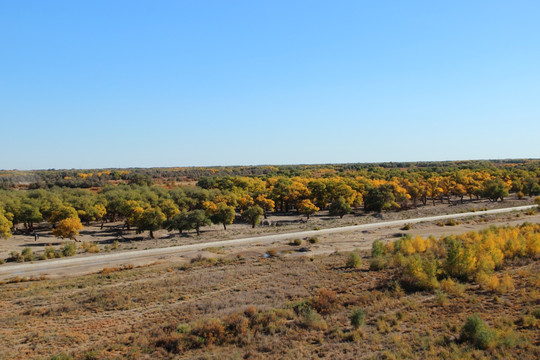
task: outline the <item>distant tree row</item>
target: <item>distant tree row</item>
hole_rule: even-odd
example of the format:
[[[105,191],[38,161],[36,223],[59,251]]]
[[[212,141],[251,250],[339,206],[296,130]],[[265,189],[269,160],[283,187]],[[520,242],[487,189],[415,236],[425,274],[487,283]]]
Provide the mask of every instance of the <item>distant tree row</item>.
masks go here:
[[[0,171],[0,189],[4,189],[21,187],[33,189],[58,187],[83,188],[100,188],[108,184],[128,183],[147,184],[152,183],[173,185],[177,182],[186,183],[196,181],[204,177],[235,177],[240,176],[257,177],[265,179],[272,177],[321,177],[344,176],[362,176],[370,178],[386,178],[401,177],[403,173],[420,173],[424,177],[430,174],[446,175],[464,170],[477,171],[485,171],[492,175],[500,176],[521,171],[537,173],[540,166],[540,160],[512,159],[510,160],[471,161],[421,162],[354,163],[348,164],[301,165],[262,166],[206,167],[146,168],[69,170]]]

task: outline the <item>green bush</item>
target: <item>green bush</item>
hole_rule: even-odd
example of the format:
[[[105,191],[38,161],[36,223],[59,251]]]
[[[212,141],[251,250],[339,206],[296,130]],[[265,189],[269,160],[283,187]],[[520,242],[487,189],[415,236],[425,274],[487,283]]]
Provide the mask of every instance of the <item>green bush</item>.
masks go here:
[[[388,265],[388,261],[385,257],[379,256],[378,257],[372,258],[370,262],[370,270],[375,271],[377,271],[385,269]]]
[[[348,257],[348,258],[346,262],[346,267],[349,268],[358,268],[362,265],[362,261],[360,257],[357,253],[353,252],[351,252]]]
[[[325,330],[327,329],[327,325],[325,321],[317,312],[310,308],[307,308],[302,314],[301,321],[301,325],[306,328],[314,329],[319,330]]]
[[[487,349],[493,346],[495,342],[496,337],[494,332],[490,329],[476,313],[470,317],[468,317],[464,325],[461,330],[461,340],[469,342],[475,346],[480,349]]]
[[[34,255],[30,248],[26,247],[22,250],[21,255],[23,257],[24,261],[33,261],[34,259]]]
[[[376,257],[382,256],[384,252],[384,246],[382,241],[381,240],[377,240],[373,242],[372,247],[371,256],[375,258]]]
[[[51,246],[45,248],[44,253],[40,258],[43,259],[52,259],[56,257],[56,253],[55,249]]]
[[[69,242],[71,243],[66,243],[63,248],[62,251],[63,256],[67,257],[70,256],[74,256],[76,253],[76,244],[73,242]]]
[[[357,309],[353,309],[352,313],[350,317],[350,322],[352,326],[357,330],[360,326],[364,325],[365,319],[365,311],[362,309],[355,308]]]

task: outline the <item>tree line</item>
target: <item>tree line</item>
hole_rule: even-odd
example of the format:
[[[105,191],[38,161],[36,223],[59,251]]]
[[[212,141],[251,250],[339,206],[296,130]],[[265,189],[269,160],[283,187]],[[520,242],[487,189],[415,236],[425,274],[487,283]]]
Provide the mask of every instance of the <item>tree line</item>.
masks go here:
[[[21,226],[31,233],[35,224],[46,221],[51,225],[56,236],[74,239],[83,225],[91,222],[122,221],[127,229],[133,228],[138,232],[148,231],[151,238],[156,230],[163,229],[183,231],[194,230],[198,233],[202,227],[212,224],[219,224],[226,228],[235,221],[244,221],[255,227],[270,212],[292,212],[309,217],[321,210],[328,210],[330,215],[342,217],[356,209],[362,209],[369,212],[394,211],[432,204],[471,201],[475,199],[487,199],[500,202],[512,192],[519,197],[540,195],[540,166],[503,166],[489,166],[483,169],[459,169],[447,167],[445,171],[434,171],[421,167],[408,168],[382,167],[351,169],[338,173],[335,166],[314,166],[295,176],[276,175],[238,176],[202,176],[194,186],[176,186],[164,183],[157,184],[149,174],[125,172],[114,176],[126,176],[127,183],[109,184],[94,190],[65,187],[24,190],[0,190],[0,237],[10,237],[15,226]],[[104,170],[99,176],[113,176]]]

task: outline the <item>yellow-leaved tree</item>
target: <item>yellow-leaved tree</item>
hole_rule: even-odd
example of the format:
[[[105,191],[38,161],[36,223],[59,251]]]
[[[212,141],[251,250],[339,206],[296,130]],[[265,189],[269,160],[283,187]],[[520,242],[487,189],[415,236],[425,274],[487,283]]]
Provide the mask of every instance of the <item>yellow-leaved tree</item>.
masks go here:
[[[59,238],[68,238],[77,241],[76,236],[79,235],[79,230],[83,229],[83,225],[78,217],[70,217],[60,221],[56,228],[51,231],[53,235]]]
[[[306,218],[309,219],[311,215],[315,213],[321,209],[312,203],[309,199],[304,199],[297,204],[298,211],[302,214],[304,214],[308,217]]]
[[[12,236],[11,231],[11,227],[12,229],[13,225],[12,221],[5,216],[4,212],[0,208],[0,238],[8,239],[8,238]]]

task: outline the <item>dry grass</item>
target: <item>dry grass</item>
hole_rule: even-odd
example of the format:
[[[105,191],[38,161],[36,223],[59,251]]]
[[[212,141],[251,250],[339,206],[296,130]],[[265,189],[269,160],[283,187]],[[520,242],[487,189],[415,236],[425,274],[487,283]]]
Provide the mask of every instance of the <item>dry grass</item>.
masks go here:
[[[539,337],[540,260],[512,261],[497,276],[515,287],[513,291],[492,293],[474,285],[463,285],[456,282],[441,282],[441,288],[447,296],[442,307],[438,303],[437,295],[423,292],[405,293],[396,281],[395,270],[369,271],[369,263],[355,269],[343,268],[348,253],[309,258],[299,257],[278,257],[222,261],[199,260],[185,266],[162,265],[131,269],[124,267],[82,277],[2,285],[0,341],[0,358],[13,359],[48,358],[64,353],[76,359],[97,359],[214,358],[286,359],[291,358],[391,358],[502,358],[536,359],[540,357]],[[476,312],[494,333],[493,343],[485,351],[459,339],[461,330],[467,318]],[[351,322],[351,314],[357,309],[364,310],[363,326],[357,329]]]

